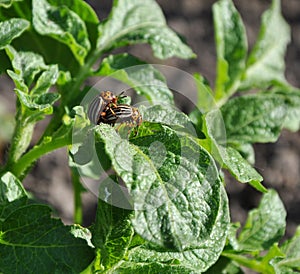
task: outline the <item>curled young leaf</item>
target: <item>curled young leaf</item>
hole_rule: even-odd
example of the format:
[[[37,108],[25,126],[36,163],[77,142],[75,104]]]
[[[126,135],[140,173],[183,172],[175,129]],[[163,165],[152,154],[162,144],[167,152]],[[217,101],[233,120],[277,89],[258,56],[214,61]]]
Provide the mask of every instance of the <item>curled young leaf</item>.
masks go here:
[[[3,22],[0,22],[0,49],[4,48],[6,45],[10,44],[13,39],[21,35],[29,26],[30,25],[28,21],[20,18],[13,18]]]
[[[32,4],[33,8],[33,26],[39,34],[49,36],[67,45],[71,50],[78,62],[82,65],[89,51],[91,46],[88,37],[88,35],[84,21],[74,12],[65,6],[55,7],[57,6],[52,6],[45,0],[33,0]]]
[[[97,46],[101,51],[105,51],[127,45],[141,43],[146,43],[150,44],[156,57],[163,59],[175,56],[182,58],[190,58],[195,56],[191,49],[181,41],[179,37],[166,25],[166,21],[160,8],[156,2],[152,0],[147,1],[139,0],[115,0],[114,2],[112,11],[107,21],[104,22],[99,25],[99,37],[97,42]]]
[[[215,3],[213,7],[216,46],[217,50],[217,68],[216,91],[215,99],[217,100],[226,99],[232,95],[236,90],[239,84],[241,76],[244,70],[246,64],[247,46],[247,40],[245,28],[241,18],[232,1],[230,0],[222,0]]]

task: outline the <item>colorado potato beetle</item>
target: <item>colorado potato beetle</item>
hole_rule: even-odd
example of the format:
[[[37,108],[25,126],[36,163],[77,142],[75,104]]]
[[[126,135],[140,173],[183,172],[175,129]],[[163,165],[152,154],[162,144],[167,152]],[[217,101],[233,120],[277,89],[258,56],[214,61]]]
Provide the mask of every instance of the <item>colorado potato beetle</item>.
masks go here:
[[[131,127],[138,126],[142,123],[142,118],[140,113],[138,109],[129,105],[125,104],[120,104],[115,106],[111,106],[111,107],[106,109],[106,111],[101,114],[99,119],[99,123],[100,122],[113,125],[116,123],[124,123],[129,126]]]
[[[118,96],[114,95],[111,91],[103,91],[96,97],[92,100],[89,106],[88,111],[88,116],[89,120],[95,124],[99,124],[100,120],[99,120],[101,115],[105,115],[105,111],[113,106],[114,107],[116,107],[119,98],[126,97],[122,95],[124,93],[122,93]]]

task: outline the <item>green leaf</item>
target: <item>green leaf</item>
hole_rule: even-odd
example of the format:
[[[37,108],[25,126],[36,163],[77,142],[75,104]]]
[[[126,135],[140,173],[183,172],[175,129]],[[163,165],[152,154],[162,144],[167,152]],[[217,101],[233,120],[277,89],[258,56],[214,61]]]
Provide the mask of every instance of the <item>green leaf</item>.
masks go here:
[[[126,54],[111,55],[103,60],[99,69],[96,75],[103,76],[107,76],[112,77],[125,83],[134,88],[139,94],[143,95],[151,102],[157,102],[157,101],[165,103],[174,104],[173,100],[173,96],[172,92],[168,88],[164,76],[157,70],[152,66],[143,62],[137,58],[131,55],[124,53]]]
[[[69,164],[71,167],[76,167],[77,170],[82,177],[86,177],[98,180],[104,172],[111,168],[111,162],[104,148],[104,144],[102,140],[98,135],[94,134],[93,128],[94,127],[90,126],[90,122],[85,113],[83,107],[77,106],[72,109],[75,113],[75,125],[72,119],[70,120],[66,130],[64,127],[60,132],[63,136],[65,131],[72,135],[72,147],[69,149],[70,153]]]
[[[2,22],[0,22],[0,49],[4,48],[6,45],[10,44],[12,40],[20,36],[29,26],[30,25],[28,21],[23,19],[17,18],[12,18],[12,19]]]
[[[93,228],[93,243],[97,249],[98,248],[101,255],[100,257],[101,261],[99,263],[106,269],[108,269],[122,259],[126,253],[134,232],[131,224],[130,219],[132,212],[131,210],[125,209],[111,205],[109,200],[105,201],[98,199],[98,206],[95,224]],[[107,184],[106,188],[111,197],[116,194],[112,190]],[[127,199],[120,191],[118,199]],[[102,188],[102,184],[106,184],[105,181],[100,183]]]
[[[96,135],[95,137],[91,134],[94,132],[88,132],[88,135],[83,139],[82,143],[78,142],[80,146],[74,150],[74,146],[72,147],[71,152],[71,158],[69,162],[69,165],[76,167],[78,172],[79,172],[80,176],[91,178],[97,180],[100,178],[104,171],[108,171],[111,167],[111,161],[107,154],[105,150],[103,141]],[[102,155],[98,159],[98,155]]]
[[[70,114],[73,116],[66,115],[63,117],[62,124],[56,131],[52,133],[52,136],[45,136],[39,144],[35,146],[15,163],[13,168],[14,172],[18,177],[22,175],[37,159],[46,154],[56,149],[67,146],[72,144],[73,147],[78,147],[82,139],[77,136],[84,133],[82,131],[87,129],[88,121],[83,111],[82,107],[74,107]],[[17,151],[20,152],[20,149]]]
[[[219,109],[214,109],[207,113],[203,117],[202,124],[201,124],[205,137],[204,139],[199,141],[202,146],[206,148],[209,152],[209,153],[213,155],[214,159],[220,163],[222,166],[223,162],[221,153],[219,150],[219,146],[226,146],[226,131],[222,115]]]
[[[56,93],[44,93],[46,94],[41,94],[41,95],[34,98],[34,104],[38,105],[38,108],[41,109],[49,107],[47,106],[51,106],[60,98],[60,94]]]
[[[143,106],[142,105],[139,109],[142,115],[144,121],[146,121],[156,123],[160,123],[171,126],[176,127],[177,130],[181,129],[191,133],[195,132],[191,121],[188,116],[174,107],[169,105],[165,105],[159,104],[161,105],[155,105],[147,107]]]
[[[300,268],[300,227],[298,226],[296,231],[295,234],[292,239],[286,241],[280,248],[283,253],[285,253],[285,258],[278,262],[278,267],[287,267],[297,269],[299,272]]]
[[[252,144],[235,144],[233,147],[241,154],[243,158],[247,160],[251,165],[254,165],[255,163],[255,152]]]
[[[25,152],[29,145],[31,140],[34,128],[36,122],[42,119],[47,115],[52,114],[53,110],[53,105],[61,96],[57,93],[48,93],[49,87],[56,83],[59,75],[58,72],[58,65],[53,65],[47,66],[41,56],[32,52],[17,52],[12,46],[7,46],[6,51],[12,62],[14,71],[8,71],[8,73],[15,83],[16,87],[14,90],[18,96],[17,107],[16,126],[10,152],[10,157],[8,160],[8,165],[15,165],[21,155]],[[28,88],[33,86],[31,94]],[[35,86],[32,85],[35,81]]]
[[[22,273],[26,272],[47,273],[78,273],[86,268],[94,258],[93,250],[89,247],[86,241],[82,239],[74,237],[71,232],[71,228],[63,225],[61,221],[50,217],[51,211],[47,206],[41,205],[28,205],[19,208],[13,212],[1,223],[0,246],[0,268],[3,273]]]
[[[85,130],[84,136],[82,136],[81,146],[77,149],[72,149],[72,165],[75,165],[82,176],[97,179],[100,177],[103,172],[109,170],[111,167],[111,162],[105,150],[103,141],[97,135],[94,137],[91,131],[88,135]],[[190,134],[196,136],[196,131],[187,115],[177,110],[174,106],[164,105],[154,105],[148,107],[140,106],[139,109],[145,123],[149,122],[162,123],[170,126],[176,129]],[[141,135],[141,130],[139,134]]]
[[[28,92],[28,88],[33,82],[37,74],[43,70],[46,70],[47,68],[46,64],[45,64],[42,56],[38,54],[31,52],[16,51],[12,46],[6,46],[6,52],[10,59],[15,73],[11,73],[9,70],[8,73],[14,81],[17,87],[18,88],[25,92]]]
[[[77,224],[73,224],[70,231],[72,235],[76,238],[80,238],[85,240],[88,244],[90,247],[94,248],[94,247],[91,241],[92,236],[91,231],[87,228],[80,226],[82,225]]]
[[[35,29],[39,34],[49,36],[67,45],[71,50],[78,62],[82,65],[91,47],[88,38],[86,27],[84,23],[80,17],[74,12],[65,6],[60,6],[58,7],[52,6],[45,0],[33,0],[33,25]]]
[[[20,2],[24,0],[0,0],[0,6],[3,6],[4,8],[8,8],[15,2]]]
[[[50,65],[47,70],[42,73],[39,77],[36,84],[31,91],[31,94],[35,95],[44,93],[48,92],[49,88],[57,82],[59,74],[58,66],[56,65]]]
[[[287,45],[290,41],[290,28],[284,19],[281,14],[280,0],[273,0],[271,8],[269,9],[263,14],[261,26],[258,38],[253,48],[247,61],[247,65],[241,86],[242,89],[249,89],[255,87],[263,88],[271,85],[273,81],[286,82],[284,75],[285,66],[284,57]]]
[[[274,94],[256,94],[254,95],[249,95],[236,97],[228,101],[221,109],[226,128],[227,140],[228,143],[236,143],[275,142],[279,135],[286,117],[286,107],[284,103],[284,99],[282,96]]]
[[[44,114],[47,115],[52,114],[53,108],[52,109],[52,104],[59,99],[60,95],[56,93],[42,94],[41,96],[37,97],[33,97],[29,95],[28,95],[21,91],[17,89],[15,89],[15,91],[22,105],[26,108],[31,111],[37,111],[36,113],[28,112],[27,115],[30,116],[32,121],[38,121],[35,119],[33,119],[33,116],[38,115],[38,120],[42,118]]]
[[[8,205],[9,203],[22,198],[27,197],[26,191],[25,190],[20,182],[12,173],[8,172],[1,176],[0,200],[0,205],[3,206]]]
[[[263,181],[263,177],[242,157],[238,151],[231,147],[227,147],[225,148],[221,146],[218,146],[219,150],[222,156],[222,159],[225,165],[226,169],[228,169],[230,172],[239,182],[244,183],[248,183],[258,190],[262,192],[267,192],[266,188],[260,183]]]
[[[49,0],[48,3],[54,6],[65,6],[76,13],[83,21],[91,23],[98,24],[99,20],[96,13],[90,5],[84,1],[80,0]]]
[[[172,252],[145,244],[144,246],[133,248],[129,251],[128,257],[128,261],[123,262],[116,270],[114,273],[132,273],[136,272],[141,273],[201,273],[205,271],[217,261],[223,249],[226,240],[227,230],[229,222],[229,213],[228,202],[225,190],[222,186],[221,189],[220,201],[218,215],[211,234],[199,244],[197,248],[181,252]],[[156,272],[156,268],[160,270],[160,272]]]
[[[273,262],[284,257],[284,255],[281,251],[278,246],[278,243],[274,243],[273,246],[271,246],[266,254],[265,253],[262,259],[261,258],[260,267],[262,271],[262,272],[271,273],[286,273],[286,272],[278,272],[276,271],[276,267],[274,267]]]
[[[245,225],[242,230],[238,238],[239,248],[241,250],[259,251],[268,249],[275,243],[284,235],[286,223],[285,219],[286,217],[286,212],[284,206],[277,193],[273,190],[269,190],[263,197],[258,208],[253,210],[249,212],[248,218]]]
[[[286,119],[285,119],[283,127],[293,132],[299,131],[300,127],[300,89],[295,88],[289,85],[278,85],[280,86],[274,88],[271,92],[282,95],[285,99],[285,104],[287,108],[287,112]]]
[[[242,252],[247,254],[243,254],[240,252],[236,253],[229,250],[227,252],[226,248],[222,253],[222,257],[223,256],[229,259],[239,265],[243,266],[252,270],[256,273],[270,273],[275,274],[288,273],[286,272],[277,272],[275,268],[274,267],[274,260],[276,260],[280,258],[285,255],[280,251],[280,250],[277,243],[274,243],[268,250],[268,252],[261,252],[262,255],[257,255],[260,253],[258,252],[253,252],[249,254],[248,254],[244,251]]]
[[[205,118],[204,131],[207,137],[206,141],[201,140],[200,143],[205,145],[205,146],[220,164],[224,168],[228,169],[233,176],[241,183],[249,183],[258,190],[262,192],[266,192],[266,190],[262,184],[260,183],[263,179],[261,175],[243,158],[237,150],[232,147],[226,145],[226,134],[222,118],[218,110],[214,110],[206,114]]]
[[[139,138],[139,133],[131,140],[132,144],[120,138],[110,126],[102,125],[98,126],[98,133],[105,143],[106,150],[112,161],[112,165],[119,176],[123,179],[134,202],[135,215],[132,221],[135,229],[142,237],[158,245],[175,250],[182,250],[198,246],[212,231],[219,206],[219,194],[221,182],[214,161],[207,152],[203,149],[188,135],[181,135],[165,125],[154,124],[152,131],[150,123],[145,130],[142,125],[139,129],[144,134]]]
[[[189,114],[189,118],[192,122],[194,126],[197,133],[198,138],[201,139],[206,139],[206,137],[203,131],[202,132],[203,126],[203,115],[197,108],[190,112]]]
[[[1,221],[5,218],[13,211],[20,206],[26,204],[27,198],[27,194],[21,183],[12,173],[8,172],[5,172],[0,179],[0,221]]]
[[[142,263],[138,264],[134,262],[127,262],[120,265],[113,273],[115,274],[119,273],[122,274],[143,273],[151,273],[182,274],[186,274],[197,273],[190,269],[190,268],[179,265],[178,265],[176,260],[175,259],[173,263],[172,259],[170,262],[166,263],[154,262],[146,263]]]
[[[217,68],[216,91],[215,99],[218,101],[224,98],[225,100],[229,97],[236,91],[240,81],[241,76],[245,68],[247,51],[247,39],[244,25],[239,14],[231,0],[221,0],[213,5],[213,11],[215,30],[215,35],[217,54]]]
[[[165,19],[161,10],[157,3],[152,0],[145,1],[141,0],[114,0],[113,8],[108,20],[99,25],[99,37],[97,43],[97,48],[101,49],[101,51],[106,51],[123,46],[140,43],[146,43],[150,44],[155,56],[162,59],[169,58],[175,56],[182,58],[190,58],[195,56],[191,49],[181,41],[179,37],[170,29],[167,27]]]
[[[197,104],[197,108],[202,112],[207,112],[213,109],[215,105],[215,101],[213,95],[213,93],[210,87],[208,82],[204,77],[197,73],[194,74],[194,79],[196,84],[198,96]]]
[[[54,65],[47,66],[41,56],[32,52],[17,52],[12,46],[7,46],[6,51],[11,60],[14,71],[8,71],[9,76],[14,80],[16,86],[15,91],[22,105],[23,106],[31,111],[38,110],[38,113],[27,113],[27,116],[31,116],[32,122],[34,116],[38,116],[37,120],[45,116],[39,114],[52,114],[52,106],[61,96],[57,93],[47,93],[50,87],[56,83],[59,75],[58,66]],[[36,84],[33,87],[30,93],[28,87],[32,85],[35,80]],[[40,75],[37,77],[40,72]]]

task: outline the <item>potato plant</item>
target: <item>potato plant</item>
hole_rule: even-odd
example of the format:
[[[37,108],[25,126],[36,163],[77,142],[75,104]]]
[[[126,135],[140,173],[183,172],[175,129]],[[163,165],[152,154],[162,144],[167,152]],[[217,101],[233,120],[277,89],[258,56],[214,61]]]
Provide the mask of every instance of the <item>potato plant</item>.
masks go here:
[[[290,39],[290,30],[281,13],[279,0],[274,0],[262,16],[261,27],[254,47],[249,51],[245,29],[242,19],[231,0],[219,0],[213,6],[217,62],[214,88],[197,72],[192,78],[197,89],[198,100],[193,111],[187,114],[175,108],[174,96],[164,75],[159,68],[125,52],[124,47],[136,44],[148,44],[156,58],[197,58],[192,50],[167,24],[161,9],[154,0],[115,0],[107,20],[100,21],[92,8],[84,0],[0,0],[0,71],[7,74],[13,82],[16,99],[15,124],[5,162],[0,171],[0,273],[243,273],[244,266],[260,273],[293,273],[300,270],[300,227],[291,239],[278,243],[284,234],[286,225],[286,211],[276,190],[264,188],[262,176],[253,168],[254,151],[252,145],[256,143],[276,142],[283,128],[298,132],[300,123],[300,90],[287,82],[284,76],[284,54]],[[74,225],[65,226],[59,218],[53,218],[50,207],[36,202],[21,185],[23,180],[40,157],[61,147],[67,147],[75,197]],[[93,124],[87,117],[89,102],[102,91],[88,86],[85,81],[93,77],[109,77],[125,84],[144,100],[137,105],[144,122],[139,126],[123,123],[113,126],[106,123]],[[258,207],[250,211],[245,226],[230,222],[229,206],[223,169],[229,171],[238,182],[249,184],[264,194]],[[82,213],[81,195],[84,190],[83,177],[103,179],[98,190],[98,205],[96,217],[91,227],[81,227]],[[39,140],[32,145],[35,124],[50,115],[50,121]],[[130,95],[115,104],[130,104]]]

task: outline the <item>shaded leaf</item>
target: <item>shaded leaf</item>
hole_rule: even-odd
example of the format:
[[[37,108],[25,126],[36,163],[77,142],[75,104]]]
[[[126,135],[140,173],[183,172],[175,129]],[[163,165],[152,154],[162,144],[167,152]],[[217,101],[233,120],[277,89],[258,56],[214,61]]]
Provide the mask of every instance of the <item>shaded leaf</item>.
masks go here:
[[[53,110],[53,105],[61,96],[57,93],[48,93],[49,88],[56,83],[59,74],[57,65],[53,65],[47,66],[41,56],[32,52],[17,52],[12,46],[7,46],[6,51],[11,60],[14,71],[7,71],[8,75],[12,78],[16,86],[14,90],[18,98],[17,103],[17,113],[16,120],[18,121],[16,130],[14,136],[14,146],[11,147],[11,155],[14,155],[9,161],[16,163],[29,146],[32,136],[34,128],[36,122],[42,119],[47,115],[52,114]],[[30,94],[29,87],[32,88],[34,82],[37,84],[33,87],[33,91]],[[19,172],[18,175],[22,175]]]
[[[108,20],[99,25],[99,36],[97,44],[97,48],[99,48],[103,51],[107,51],[111,49],[127,45],[141,43],[146,43],[150,44],[156,57],[163,59],[175,56],[182,58],[190,58],[195,56],[191,49],[181,41],[177,35],[166,25],[166,21],[160,8],[156,2],[151,0],[146,1],[138,0],[123,0],[121,1],[115,0],[113,6],[111,13]]]
[[[93,228],[93,243],[95,247],[99,249],[101,261],[99,263],[106,269],[108,269],[122,259],[126,253],[134,232],[130,220],[133,211],[124,208],[116,207],[110,204],[110,200],[104,201],[102,199],[98,199],[98,205],[96,219],[95,224]],[[108,193],[112,196],[116,194],[108,185],[107,188]],[[126,199],[126,196],[119,196],[118,199]],[[100,185],[105,184],[103,181]],[[107,197],[109,199],[112,197]],[[122,195],[121,193],[118,194]]]
[[[0,257],[1,255],[0,265],[1,271],[5,273],[22,273],[26,272],[49,273],[53,273],[57,272],[64,273],[78,273],[86,268],[93,259],[95,255],[84,239],[76,238],[72,235],[70,227],[64,226],[61,221],[50,217],[51,211],[47,206],[41,205],[28,205],[19,208],[10,214],[1,224],[0,247]]]
[[[241,270],[241,268],[237,266],[237,264],[233,261],[227,258],[221,256],[217,262],[210,268],[204,273],[209,274],[214,274],[218,273],[227,274],[241,274],[245,273]]]
[[[204,140],[199,140],[200,144],[209,151],[209,153],[213,155],[214,159],[220,163],[222,166],[223,164],[222,156],[219,150],[219,146],[226,146],[226,131],[222,115],[219,109],[214,109],[204,115],[202,119],[203,119],[201,124],[203,132],[205,136]]]

